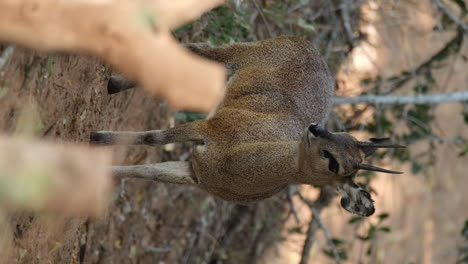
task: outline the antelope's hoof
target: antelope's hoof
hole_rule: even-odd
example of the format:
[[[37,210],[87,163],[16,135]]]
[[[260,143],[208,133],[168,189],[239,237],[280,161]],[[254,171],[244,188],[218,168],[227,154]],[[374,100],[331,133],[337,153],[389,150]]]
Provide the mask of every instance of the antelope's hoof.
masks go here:
[[[130,80],[129,80],[122,76],[114,75],[116,76],[111,76],[108,82],[107,88],[108,94],[113,94],[118,93],[125,90],[133,88],[136,86],[136,83]]]
[[[90,139],[89,143],[92,145],[108,145],[112,143],[111,136],[110,138],[109,134],[101,132],[91,132],[90,135]]]

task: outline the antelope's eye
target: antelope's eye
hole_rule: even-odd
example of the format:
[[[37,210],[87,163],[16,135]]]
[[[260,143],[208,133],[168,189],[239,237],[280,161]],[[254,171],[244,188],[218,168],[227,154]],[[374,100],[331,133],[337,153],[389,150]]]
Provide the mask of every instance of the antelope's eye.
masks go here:
[[[338,174],[339,169],[339,165],[337,161],[333,155],[329,152],[325,150],[323,152],[323,156],[329,160],[328,169],[336,174]]]

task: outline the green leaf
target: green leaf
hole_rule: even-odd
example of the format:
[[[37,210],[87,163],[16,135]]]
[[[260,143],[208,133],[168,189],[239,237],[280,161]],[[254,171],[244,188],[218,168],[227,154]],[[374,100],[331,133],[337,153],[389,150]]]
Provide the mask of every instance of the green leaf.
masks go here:
[[[332,240],[331,240],[334,245],[337,246],[338,246],[344,243],[344,240],[341,240],[337,238],[332,238]]]
[[[465,257],[461,256],[463,257],[461,260],[457,261],[457,264],[463,263],[466,264],[468,263],[468,253]]]
[[[302,232],[302,231],[300,226],[296,226],[296,227],[291,228],[287,231],[290,233],[296,233],[301,234]]]
[[[415,92],[419,94],[420,93],[424,94],[428,92],[429,90],[429,86],[424,84],[419,84],[421,85],[416,85],[413,89]]]
[[[461,234],[464,238],[468,240],[468,220],[466,220],[464,224],[464,226],[461,232]]]
[[[189,32],[192,28],[192,24],[188,24],[181,26],[173,31],[173,32],[177,34],[178,33],[185,33]]]
[[[18,255],[20,260],[24,258],[24,257],[27,253],[27,250],[22,248],[19,248],[18,251]]]
[[[370,239],[370,237],[368,236],[362,236],[358,235],[355,237],[362,241],[366,241]]]
[[[299,17],[297,21],[297,25],[301,27],[302,28],[303,28],[312,32],[316,32],[316,28],[311,24],[306,22],[302,17]]]
[[[4,97],[8,94],[9,89],[10,88],[6,86],[2,86],[1,88],[0,86],[0,99]]]
[[[368,85],[376,81],[372,78],[366,78],[364,79],[363,79],[359,82],[361,82],[361,85]]]
[[[380,231],[384,232],[389,233],[391,232],[391,228],[387,226],[383,226],[385,227],[380,227],[379,230]]]
[[[44,131],[45,125],[41,122],[43,121],[39,121],[36,125],[34,129],[35,134],[39,134],[42,133],[43,129]]]
[[[373,225],[371,225],[368,231],[368,237],[370,238],[374,236],[377,230],[377,227]]]
[[[186,123],[198,120],[205,119],[206,117],[206,115],[198,113],[192,112],[177,112],[176,114],[175,112],[174,118],[179,121],[185,122]]]
[[[449,0],[451,1],[457,5],[458,5],[462,12],[462,18],[468,11],[466,5],[464,1],[465,0]]]
[[[349,225],[350,224],[352,224],[360,222],[364,219],[363,217],[355,216],[351,218],[348,220]]]
[[[84,109],[80,116],[80,120],[82,121],[86,119],[87,115],[87,109]]]
[[[425,78],[428,83],[431,84],[436,84],[436,81],[432,74],[432,73],[429,69],[425,74]]]
[[[458,154],[459,157],[462,157],[466,155],[467,153],[468,155],[468,143],[466,143],[463,150],[459,153]]]
[[[378,215],[379,220],[382,221],[390,216],[389,215],[388,213],[382,213]]]
[[[337,250],[338,255],[341,261],[342,260],[347,260],[348,258],[347,252],[344,250]],[[335,259],[335,255],[334,255],[332,250],[328,249],[324,249],[323,252],[326,256],[332,259]]]
[[[417,161],[413,161],[412,163],[411,170],[413,174],[416,174],[422,170],[422,165]]]
[[[468,102],[467,102],[463,104],[463,108],[462,113],[464,120],[465,124],[467,124],[468,126]],[[1,99],[1,95],[0,97]]]
[[[47,76],[49,77],[53,75],[53,66],[54,62],[53,55],[52,57],[51,55],[47,57],[47,72],[48,70]]]
[[[144,26],[148,27],[152,29],[156,28],[157,24],[157,20],[156,17],[153,12],[152,12],[148,9],[145,8],[141,10],[141,20]]]

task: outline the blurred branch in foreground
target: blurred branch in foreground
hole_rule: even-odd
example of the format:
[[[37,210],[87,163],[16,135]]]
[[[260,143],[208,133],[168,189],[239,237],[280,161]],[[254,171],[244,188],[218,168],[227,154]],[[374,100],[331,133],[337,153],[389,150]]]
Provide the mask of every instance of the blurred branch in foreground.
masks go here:
[[[183,49],[171,35],[170,30],[196,18],[204,12],[222,3],[222,0],[195,0],[173,1],[155,0],[147,1],[115,0],[101,1],[85,0],[67,1],[45,0],[41,1],[29,0],[2,0],[0,4],[0,40],[18,44],[45,51],[81,52],[99,56],[130,78],[138,82],[148,91],[165,99],[175,108],[208,112],[218,104],[224,94],[225,78],[224,68],[220,65],[195,56]]]
[[[104,151],[76,145],[39,142],[13,137],[0,136],[0,209],[13,210],[21,209],[35,211],[48,211],[65,216],[98,216],[105,210],[109,196],[111,181],[111,155]]]

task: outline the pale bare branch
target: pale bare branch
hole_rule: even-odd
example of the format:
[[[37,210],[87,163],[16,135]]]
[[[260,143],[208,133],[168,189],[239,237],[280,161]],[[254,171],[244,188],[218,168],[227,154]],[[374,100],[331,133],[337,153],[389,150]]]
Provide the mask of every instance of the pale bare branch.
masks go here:
[[[440,0],[433,0],[441,11],[450,19],[461,28],[462,28],[465,34],[467,34],[468,32],[468,26],[465,24],[446,7]]]
[[[347,104],[362,104],[360,103],[368,104],[384,106],[385,105],[391,106],[392,105],[417,104],[438,104],[454,102],[461,102],[468,101],[468,91],[462,91],[458,92],[444,93],[435,94],[431,94],[408,96],[400,96],[378,95],[367,95],[351,97],[334,97],[333,100],[334,105]]]

